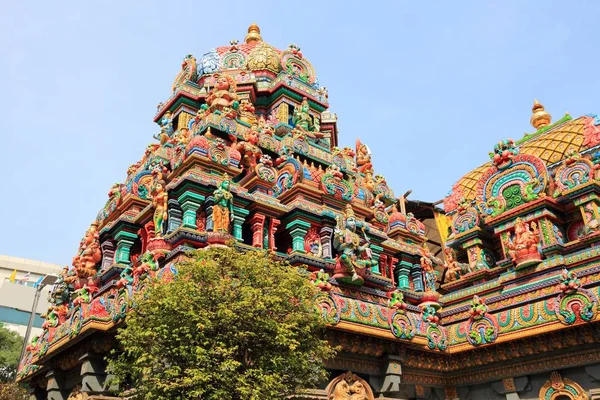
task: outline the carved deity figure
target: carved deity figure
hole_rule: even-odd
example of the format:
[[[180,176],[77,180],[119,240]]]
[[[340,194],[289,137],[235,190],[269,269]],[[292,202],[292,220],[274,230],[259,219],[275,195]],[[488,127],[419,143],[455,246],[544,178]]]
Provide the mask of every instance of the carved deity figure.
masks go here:
[[[363,269],[377,265],[376,261],[372,259],[372,255],[370,247],[370,241],[365,231],[366,229],[365,225],[360,226],[364,240],[364,244],[361,244],[361,239],[357,232],[357,223],[352,206],[348,204],[345,210],[343,219],[338,219],[337,225],[334,231],[333,243],[338,253],[336,270],[339,265],[352,277],[352,281],[360,281],[362,280],[357,273],[357,269]]]
[[[156,238],[160,238],[163,236],[164,228],[164,224],[167,218],[168,214],[168,210],[167,206],[168,200],[168,194],[165,189],[165,182],[159,178],[155,183],[152,189],[152,200],[154,209],[153,222],[154,222],[155,236]]]
[[[253,124],[244,134],[244,140],[237,143],[235,145],[236,150],[239,151],[242,157],[241,164],[246,170],[253,170],[262,156],[262,152],[257,145],[259,141],[259,133],[257,124]]]
[[[228,174],[224,173],[223,180],[217,189],[213,193],[215,201],[213,208],[213,215],[214,231],[217,232],[228,233],[230,228],[230,223],[234,220],[233,201],[233,196],[230,190],[231,181]]]
[[[367,145],[362,143],[359,139],[356,142],[356,164],[358,169],[361,173],[365,173],[367,171],[372,171],[371,153]]]
[[[517,218],[515,222],[515,235],[513,239],[509,239],[505,246],[508,248],[508,253],[512,260],[517,264],[519,264],[523,261],[541,260],[541,256],[538,250],[538,245],[540,240],[536,223],[534,221],[529,225],[520,218]]]
[[[474,296],[471,303],[471,308],[469,312],[472,318],[476,320],[480,319],[487,313],[488,309],[487,305],[485,303],[484,299],[483,299],[476,295],[474,295]]]
[[[239,109],[240,111],[240,120],[241,120],[249,124],[253,124],[257,122],[257,119],[255,113],[255,108],[253,104],[248,101],[248,100],[245,99],[241,101]]]
[[[159,133],[153,136],[163,144],[171,138],[173,134],[173,120],[172,113],[168,110],[158,122],[161,129]]]
[[[272,136],[274,135],[274,130],[273,126],[271,122],[266,120],[264,116],[265,115],[261,115],[258,121],[258,129],[260,133],[265,135]]]
[[[292,119],[292,121],[295,126],[300,128],[307,132],[311,132],[314,131],[314,126],[312,118],[309,113],[309,108],[308,101],[306,97],[304,97],[302,102],[300,106],[294,109],[294,113]]]
[[[430,254],[426,244],[424,242],[422,252],[422,256],[420,260],[425,288],[426,291],[435,291],[437,287],[435,287],[437,279],[435,270],[432,262],[429,256]]]
[[[446,271],[445,280],[447,283],[455,281],[460,279],[463,269],[456,259],[455,251],[451,248],[448,247],[444,249],[444,253],[446,258],[446,266],[447,270]]]
[[[68,275],[69,275],[69,270],[68,266],[65,266],[62,271],[59,275],[57,280],[52,291],[48,294],[48,302],[53,305],[57,306],[64,305],[68,305],[70,298],[71,289],[70,287]]]
[[[99,241],[98,222],[94,222],[87,231],[80,243],[78,255],[73,258],[73,266],[74,266],[78,277],[83,278],[93,277],[97,272],[96,265],[101,259],[101,253]]]
[[[217,77],[216,84],[206,99],[207,103],[211,109],[223,110],[226,108],[230,108],[237,109],[239,106],[239,98],[236,92],[237,86],[233,78],[227,75],[222,75]]]

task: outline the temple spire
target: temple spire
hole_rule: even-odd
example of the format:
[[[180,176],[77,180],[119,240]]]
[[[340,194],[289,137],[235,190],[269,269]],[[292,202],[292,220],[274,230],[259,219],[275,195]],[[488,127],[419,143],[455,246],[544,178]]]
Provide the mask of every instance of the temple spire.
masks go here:
[[[544,106],[535,99],[532,109],[533,114],[530,120],[531,125],[537,130],[549,125],[551,122],[551,115],[547,112],[545,110]]]
[[[248,33],[245,38],[245,42],[248,43],[255,41],[262,41],[262,38],[260,34],[260,29],[256,23],[252,23],[249,27],[248,29]]]

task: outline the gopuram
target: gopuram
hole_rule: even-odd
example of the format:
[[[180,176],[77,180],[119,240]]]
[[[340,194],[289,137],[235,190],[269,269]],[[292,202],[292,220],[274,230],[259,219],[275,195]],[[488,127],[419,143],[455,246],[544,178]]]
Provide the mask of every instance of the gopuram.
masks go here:
[[[29,384],[32,399],[111,399],[104,356],[115,344],[114,333],[126,316],[133,293],[144,288],[147,276],[172,277],[185,250],[235,242],[239,248],[262,248],[295,265],[306,265],[320,294],[316,302],[328,324],[327,339],[342,349],[327,366],[331,381],[305,395],[306,399],[542,399],[600,399],[600,328],[598,310],[600,260],[600,118],[594,115],[573,118],[567,115],[555,122],[536,100],[531,116],[532,132],[518,140],[506,139],[491,147],[490,161],[459,179],[443,202],[443,209],[395,194],[378,171],[367,145],[357,139],[355,148],[338,148],[337,116],[328,109],[328,91],[317,80],[315,70],[296,44],[281,51],[263,41],[258,26],[251,25],[243,42],[234,40],[199,57],[185,55],[169,98],[157,106],[157,133],[140,160],[129,167],[124,182],[111,186],[107,202],[82,238],[71,267],[65,268],[53,292],[42,335],[33,339],[19,368],[18,379]]]

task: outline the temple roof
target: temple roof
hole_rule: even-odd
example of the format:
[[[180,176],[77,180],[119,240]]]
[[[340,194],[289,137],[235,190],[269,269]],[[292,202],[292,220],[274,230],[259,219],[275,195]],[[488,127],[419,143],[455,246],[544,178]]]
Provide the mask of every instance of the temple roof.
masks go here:
[[[597,115],[588,115],[573,119],[567,114],[559,120],[551,124],[540,124],[540,119],[547,118],[548,123],[550,115],[545,112],[542,105],[535,100],[531,123],[540,127],[537,131],[526,135],[515,142],[519,146],[521,154],[533,155],[543,160],[547,166],[551,166],[567,158],[567,154],[572,151],[581,152],[595,144],[594,136],[597,132]],[[490,161],[472,170],[459,179],[453,187],[452,192],[462,192],[462,196],[468,200],[474,200],[477,183],[484,172],[492,166],[492,162]]]

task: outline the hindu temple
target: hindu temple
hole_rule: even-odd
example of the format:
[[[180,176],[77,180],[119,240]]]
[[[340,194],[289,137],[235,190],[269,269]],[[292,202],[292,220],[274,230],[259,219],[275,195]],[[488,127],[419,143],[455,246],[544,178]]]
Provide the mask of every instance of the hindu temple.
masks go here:
[[[460,178],[443,201],[435,204],[409,200],[407,188],[389,188],[367,144],[356,138],[356,147],[338,147],[337,115],[329,109],[327,89],[318,81],[315,69],[297,44],[281,50],[264,41],[258,25],[251,24],[243,41],[234,40],[197,58],[190,54],[184,57],[168,97],[159,104],[154,119],[157,126],[143,155],[109,191],[107,201],[83,236],[71,265],[64,269],[51,295],[42,334],[33,338],[20,365],[18,379],[30,386],[31,399],[110,399],[114,388],[109,387],[104,356],[115,344],[115,330],[124,322],[133,294],[143,289],[146,276],[172,277],[185,250],[235,242],[240,249],[261,248],[294,265],[305,265],[320,293],[316,301],[328,326],[326,339],[342,349],[327,365],[330,381],[303,394],[303,398],[335,400],[414,399],[600,399],[600,329],[598,308],[600,257],[600,116],[553,118],[539,101],[533,102],[529,133],[517,139],[490,140],[489,161]]]

